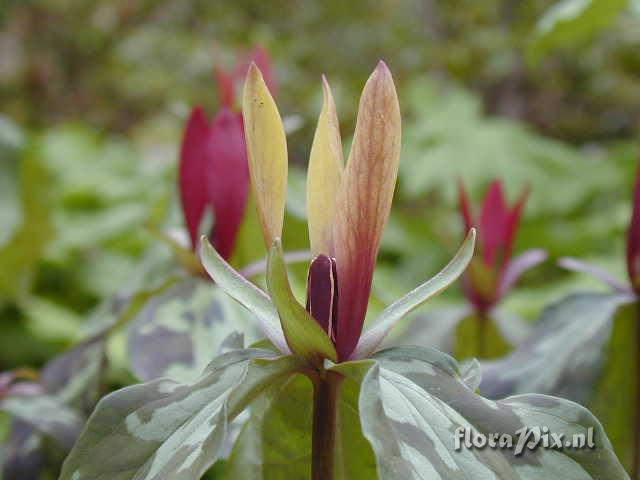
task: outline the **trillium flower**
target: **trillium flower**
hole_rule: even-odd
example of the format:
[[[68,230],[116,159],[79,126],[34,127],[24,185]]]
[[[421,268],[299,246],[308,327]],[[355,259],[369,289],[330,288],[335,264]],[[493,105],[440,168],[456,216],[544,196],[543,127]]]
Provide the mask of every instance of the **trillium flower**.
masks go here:
[[[615,292],[640,295],[640,169],[637,170],[632,200],[632,213],[627,233],[626,258],[626,265],[629,282],[628,284],[618,279],[608,272],[597,266],[587,262],[571,257],[564,257],[559,260],[558,264],[568,270],[586,274],[592,276],[611,288]]]
[[[528,194],[528,189],[524,190],[511,208],[507,204],[501,180],[495,180],[490,186],[485,196],[479,216],[474,216],[467,194],[462,183],[459,184],[460,209],[467,230],[474,226],[478,228],[478,253],[471,262],[469,269],[463,276],[463,287],[466,296],[479,316],[485,316],[506,294],[516,283],[523,273],[547,259],[546,251],[539,249],[533,249],[525,252],[514,258],[511,256],[519,225],[520,219]]]
[[[213,248],[204,236],[201,252],[203,265],[213,280],[230,295],[259,316],[264,334],[282,351],[295,353],[318,365],[326,358],[335,362],[366,357],[371,354],[398,320],[449,285],[463,272],[471,257],[476,233],[471,229],[461,249],[451,262],[436,276],[384,310],[377,321],[363,333],[373,274],[381,236],[389,215],[399,164],[401,127],[398,101],[391,73],[381,61],[365,85],[361,98],[351,151],[345,167],[336,109],[328,82],[323,78],[324,100],[310,154],[307,189],[309,237],[313,258],[309,267],[306,308],[294,297],[289,284],[281,243],[288,167],[286,138],[280,115],[258,67],[253,63],[249,69],[243,96],[243,109],[250,175],[265,243],[269,251],[267,274],[268,295],[247,281],[226,262],[223,253]]]
[[[231,74],[219,68],[216,72],[221,107],[210,121],[203,108],[198,106],[193,109],[187,122],[180,151],[179,184],[181,202],[192,249],[197,250],[201,228],[208,214],[213,217],[213,226],[207,236],[221,255],[228,260],[233,253],[239,229],[243,219],[248,196],[249,176],[243,127],[242,114],[234,109],[236,83],[244,81],[250,60],[244,59]],[[264,48],[258,47],[248,56],[267,71],[271,88],[275,89],[269,56]]]

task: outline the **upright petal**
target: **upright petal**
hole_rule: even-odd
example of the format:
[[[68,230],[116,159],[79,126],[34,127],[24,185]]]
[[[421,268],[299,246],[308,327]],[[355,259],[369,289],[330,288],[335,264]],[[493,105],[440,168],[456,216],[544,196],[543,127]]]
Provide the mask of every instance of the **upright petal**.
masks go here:
[[[307,198],[308,224],[311,250],[314,255],[324,254],[330,256],[334,255],[333,238],[333,228],[336,198],[344,166],[344,162],[337,114],[332,94],[327,80],[323,77],[324,103],[318,121],[309,160],[307,185]]]
[[[243,104],[244,126],[251,181],[256,200],[261,226],[267,247],[270,248],[276,238],[281,238],[284,216],[287,176],[288,172],[286,139],[282,121],[274,101],[257,66],[252,62],[248,72],[243,95]]]
[[[198,245],[199,229],[207,204],[207,195],[203,172],[206,159],[206,149],[209,127],[205,112],[201,107],[195,107],[192,112],[187,123],[184,134],[180,153],[179,182],[180,195],[184,215],[192,246],[194,251]]]
[[[629,277],[633,287],[636,292],[640,292],[640,168],[636,175],[633,197],[633,210],[627,237],[627,268]]]
[[[249,174],[243,128],[241,115],[223,107],[212,122],[207,147],[208,156],[210,160],[204,173],[206,178],[208,199],[214,210],[214,223],[211,239],[213,244],[223,258],[227,260],[231,257],[235,245],[238,232],[243,219],[248,196]]]
[[[505,237],[507,230],[507,220],[508,212],[502,185],[502,181],[496,180],[491,185],[484,199],[479,221],[479,233],[480,244],[484,261],[489,266],[493,266],[496,261],[501,261],[498,257],[501,253],[504,243]]]
[[[531,188],[528,185],[522,192],[514,205],[508,214],[506,223],[504,261],[505,265],[509,261],[515,241],[522,213]]]
[[[399,163],[401,132],[401,123],[399,105],[391,73],[384,63],[380,62],[368,80],[362,93],[351,152],[337,196],[334,230],[335,255],[337,266],[339,292],[338,305],[337,346],[339,359],[348,359],[358,341],[366,314],[373,273],[381,236],[388,217],[394,191]]]

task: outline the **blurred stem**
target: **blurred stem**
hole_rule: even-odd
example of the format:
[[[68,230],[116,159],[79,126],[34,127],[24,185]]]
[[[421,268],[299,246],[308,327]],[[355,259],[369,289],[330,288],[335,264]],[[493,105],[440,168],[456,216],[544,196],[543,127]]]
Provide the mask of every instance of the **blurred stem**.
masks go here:
[[[336,435],[338,419],[338,411],[339,393],[342,377],[334,372],[323,370],[314,380],[314,399],[312,441],[312,480],[334,480],[334,474]]]
[[[631,473],[632,473],[631,478],[635,480],[640,479],[640,393],[640,305],[636,303],[635,307],[635,331],[636,339],[634,353],[635,351],[635,369],[636,367],[635,390],[634,433]]]
[[[486,326],[489,319],[486,313],[480,313],[479,316],[479,326],[477,338],[476,353],[478,358],[481,359],[485,358],[486,350]]]

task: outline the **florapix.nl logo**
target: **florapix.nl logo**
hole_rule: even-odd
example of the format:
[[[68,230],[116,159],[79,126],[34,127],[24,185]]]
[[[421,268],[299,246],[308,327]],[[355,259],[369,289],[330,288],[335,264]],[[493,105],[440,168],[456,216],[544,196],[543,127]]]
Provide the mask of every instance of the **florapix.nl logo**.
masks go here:
[[[462,449],[493,449],[512,450],[515,457],[520,455],[526,450],[534,450],[538,448],[559,450],[568,449],[592,449],[596,446],[592,427],[587,428],[584,432],[576,432],[569,436],[561,432],[553,432],[547,426],[535,427],[523,427],[512,434],[506,433],[486,433],[479,432],[469,427],[460,427],[455,430],[454,437],[454,448],[457,452]]]

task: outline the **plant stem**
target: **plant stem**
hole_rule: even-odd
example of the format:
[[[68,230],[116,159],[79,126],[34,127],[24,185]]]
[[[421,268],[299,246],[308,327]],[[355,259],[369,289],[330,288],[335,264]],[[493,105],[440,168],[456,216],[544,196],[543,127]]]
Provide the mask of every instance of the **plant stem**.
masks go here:
[[[314,381],[314,399],[312,441],[312,480],[333,480],[334,474],[336,434],[338,419],[339,390],[342,377],[334,372],[322,371]]]
[[[485,313],[481,313],[478,318],[479,322],[479,328],[477,337],[476,352],[478,359],[482,359],[485,358],[486,346],[486,325],[488,321],[488,317]]]
[[[635,325],[634,323],[636,341],[634,350],[635,356],[635,369],[636,367],[635,390],[634,433],[632,460],[632,474],[631,478],[635,480],[640,479],[640,305],[637,304],[634,306],[635,310]]]

